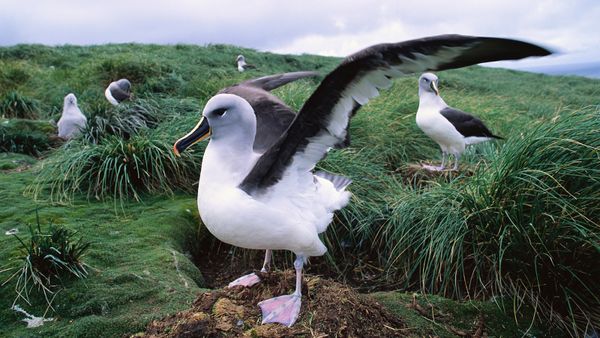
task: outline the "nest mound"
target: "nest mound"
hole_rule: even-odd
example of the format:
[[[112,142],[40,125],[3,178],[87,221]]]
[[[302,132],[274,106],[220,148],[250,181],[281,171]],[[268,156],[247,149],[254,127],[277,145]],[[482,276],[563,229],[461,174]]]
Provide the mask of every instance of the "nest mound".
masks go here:
[[[272,337],[317,336],[371,337],[403,337],[408,333],[404,322],[367,295],[360,294],[348,287],[330,280],[308,275],[304,277],[302,307],[298,321],[291,328],[278,324],[269,324],[261,325],[261,312],[257,302],[276,296],[293,293],[296,274],[292,270],[283,272],[257,273],[261,278],[261,282],[249,288],[239,287],[220,289],[200,294],[193,304],[192,308],[150,323],[145,332],[134,337]]]

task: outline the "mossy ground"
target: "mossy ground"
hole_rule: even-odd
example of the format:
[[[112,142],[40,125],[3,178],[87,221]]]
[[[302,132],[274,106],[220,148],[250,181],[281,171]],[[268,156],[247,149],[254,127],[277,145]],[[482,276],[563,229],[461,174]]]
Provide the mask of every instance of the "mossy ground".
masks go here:
[[[38,204],[23,196],[22,191],[34,179],[31,171],[0,173],[0,231],[0,265],[3,269],[18,266],[19,244],[13,237],[4,235],[5,230],[17,228],[22,236],[26,237],[28,225],[35,222],[35,211],[38,207],[42,227],[50,222],[64,225],[93,243],[84,260],[90,266],[88,279],[82,280],[65,280],[52,303],[55,311],[49,311],[48,316],[57,319],[37,329],[26,329],[21,315],[9,309],[15,298],[12,282],[2,286],[0,297],[0,336],[89,337],[113,337],[142,329],[149,320],[183,309],[191,303],[195,295],[202,290],[202,277],[197,269],[185,255],[187,238],[196,236],[198,219],[194,198],[189,196],[175,196],[169,199],[159,198],[148,198],[144,204],[126,204],[126,213],[116,212],[112,203],[89,203],[85,201],[76,201],[73,205],[61,206],[50,206]],[[46,302],[39,296],[33,297],[31,306],[18,298],[15,302],[33,315],[40,316],[46,309]],[[2,283],[15,270],[11,270],[2,274]]]

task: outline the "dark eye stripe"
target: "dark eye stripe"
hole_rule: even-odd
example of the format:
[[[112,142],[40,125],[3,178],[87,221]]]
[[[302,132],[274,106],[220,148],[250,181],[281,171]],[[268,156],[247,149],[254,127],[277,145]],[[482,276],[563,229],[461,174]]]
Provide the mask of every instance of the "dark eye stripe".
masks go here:
[[[226,110],[227,109],[222,108],[221,109],[217,109],[213,111],[213,114],[220,116],[223,116],[225,114]]]

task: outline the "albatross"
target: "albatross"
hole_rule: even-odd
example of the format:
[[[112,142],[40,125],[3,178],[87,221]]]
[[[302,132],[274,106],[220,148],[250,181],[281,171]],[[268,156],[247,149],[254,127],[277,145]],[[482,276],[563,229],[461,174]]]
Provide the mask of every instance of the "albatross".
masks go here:
[[[246,63],[245,57],[241,54],[237,56],[236,60],[237,64],[237,68],[239,72],[243,72],[248,68],[256,68],[254,65]]]
[[[109,102],[115,106],[131,97],[131,91],[130,93],[131,84],[129,80],[124,78],[119,80],[111,82],[105,91],[105,96]]]
[[[209,99],[204,108],[199,122],[190,132],[175,142],[173,151],[178,154],[199,141],[211,137],[203,156],[197,202],[202,221],[213,235],[225,243],[249,249],[268,250],[288,250],[295,253],[296,284],[294,293],[265,300],[259,303],[264,323],[277,322],[291,327],[297,320],[301,306],[302,269],[308,257],[323,255],[327,250],[318,235],[326,230],[335,212],[348,204],[351,195],[347,188],[351,180],[343,176],[325,172],[313,172],[315,166],[330,150],[347,145],[348,126],[352,116],[382,89],[389,88],[393,78],[406,74],[462,67],[482,62],[548,55],[549,51],[539,46],[515,40],[454,35],[443,35],[396,43],[382,44],[371,46],[347,57],[324,78],[277,140],[262,153],[254,151],[254,142],[263,131],[257,128],[257,113],[246,99],[233,93],[220,93]],[[242,276],[239,285],[252,284],[254,276]],[[264,265],[268,265],[269,253]]]
[[[439,167],[428,165],[423,165],[424,168],[434,171],[440,171],[445,169],[445,162],[448,155],[452,154],[455,160],[453,170],[458,170],[458,165],[460,157],[467,145],[475,144],[495,139],[504,139],[492,133],[480,119],[470,114],[448,106],[439,94],[438,83],[438,77],[432,73],[424,73],[419,79],[419,105],[416,117],[416,122],[418,126],[424,133],[435,141],[440,146],[442,153],[442,161]]]
[[[85,126],[87,122],[87,118],[82,113],[77,104],[77,97],[72,93],[65,95],[62,115],[57,124],[58,128],[58,136],[63,139],[68,140],[78,135]]]

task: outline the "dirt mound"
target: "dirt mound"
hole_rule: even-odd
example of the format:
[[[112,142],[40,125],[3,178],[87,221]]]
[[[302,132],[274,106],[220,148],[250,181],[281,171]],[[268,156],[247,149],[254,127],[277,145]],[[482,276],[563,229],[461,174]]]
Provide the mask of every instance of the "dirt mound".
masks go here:
[[[466,165],[461,165],[459,171],[455,171],[448,169],[441,171],[431,171],[424,168],[424,165],[429,165],[433,166],[435,164],[423,163],[416,164],[414,163],[394,169],[394,172],[400,176],[404,184],[419,188],[425,188],[441,178],[448,183],[459,176],[463,176],[468,177],[474,175],[474,169]],[[441,165],[438,161],[435,165]]]
[[[283,272],[257,273],[261,278],[262,282],[249,288],[239,287],[221,289],[201,294],[194,302],[192,308],[150,323],[145,333],[136,335],[136,337],[220,337],[224,336],[273,337],[314,336],[375,337],[401,337],[407,334],[404,323],[372,298],[358,293],[347,287],[336,282],[309,275],[304,278],[302,305],[299,319],[293,327],[289,328],[279,324],[271,324],[261,325],[261,313],[257,303],[270,297],[293,293],[295,276],[292,270]]]

